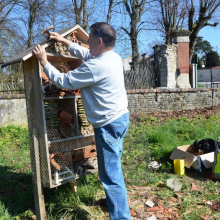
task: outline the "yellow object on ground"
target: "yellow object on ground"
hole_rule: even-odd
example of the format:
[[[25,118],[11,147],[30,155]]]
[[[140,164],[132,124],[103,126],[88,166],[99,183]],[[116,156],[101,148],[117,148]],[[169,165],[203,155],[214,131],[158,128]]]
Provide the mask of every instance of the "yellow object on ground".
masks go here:
[[[185,171],[184,163],[184,159],[176,159],[173,161],[174,165],[174,170],[175,174],[182,175],[184,175]]]

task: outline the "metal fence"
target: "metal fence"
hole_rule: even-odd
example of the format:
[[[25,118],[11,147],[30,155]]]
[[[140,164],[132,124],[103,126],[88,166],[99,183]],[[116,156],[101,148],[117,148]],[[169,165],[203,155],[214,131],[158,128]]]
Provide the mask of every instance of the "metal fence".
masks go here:
[[[150,59],[146,59],[140,66],[138,71],[131,70],[127,71],[124,71],[124,76],[125,86],[126,90],[135,89],[145,89],[154,88],[158,85],[156,85],[157,81],[156,77],[157,75],[155,71],[155,66]],[[12,78],[8,77],[9,78],[2,79],[0,82],[0,95],[9,94],[22,94],[25,92],[23,79],[16,80]],[[22,76],[23,78],[23,73]]]
[[[20,64],[15,64],[8,66],[5,68],[1,69],[1,64],[0,67],[0,95],[9,94],[23,94],[24,92],[24,81],[22,64],[18,63]]]
[[[124,72],[124,76],[125,86],[126,90],[135,89],[146,89],[155,88],[156,86],[156,77],[154,67],[151,60],[149,59],[148,59],[141,65],[140,66],[138,71],[136,71],[132,70]]]
[[[22,82],[5,82],[3,83],[4,82],[0,83],[0,95],[5,94],[23,94],[24,92],[24,83]]]

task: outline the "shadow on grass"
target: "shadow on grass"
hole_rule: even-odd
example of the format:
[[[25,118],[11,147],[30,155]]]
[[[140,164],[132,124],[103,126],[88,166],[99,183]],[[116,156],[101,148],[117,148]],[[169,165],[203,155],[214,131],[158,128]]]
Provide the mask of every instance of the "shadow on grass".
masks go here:
[[[34,210],[34,202],[33,193],[32,182],[32,178],[31,174],[21,173],[14,171],[12,167],[6,166],[0,166],[0,198],[1,204],[3,204],[11,216],[15,216],[20,214],[26,211],[27,210]]]
[[[170,178],[178,178],[178,177],[182,178],[187,177],[195,180],[204,181],[211,180],[211,177],[212,169],[205,169],[204,171],[200,172],[199,171],[192,168],[185,168],[185,174],[181,176],[176,175],[173,168],[169,168],[171,169],[162,169],[164,170],[159,169],[158,171],[154,171],[154,172],[162,175],[168,177],[170,176]]]
[[[212,169],[207,169],[202,172],[200,172],[192,168],[188,169],[185,169],[185,173],[188,177],[198,180],[202,181],[211,180],[211,177]]]
[[[8,166],[0,166],[0,215],[4,215],[4,210],[7,210],[8,216],[9,214],[11,218],[15,218],[17,216],[27,217],[28,213],[36,214],[35,209],[33,189],[32,180],[32,176],[30,172],[30,174],[18,172],[14,171],[12,167]],[[69,190],[68,184],[64,184],[56,188],[51,189],[47,188],[43,188],[43,191],[45,200],[45,204],[47,215],[49,219],[58,219],[55,217],[63,217],[65,213],[69,210],[69,215],[73,218],[76,214],[79,220],[81,219],[84,220],[89,219],[89,213],[81,208],[77,203],[74,193]],[[5,216],[0,216],[1,217]]]
[[[47,212],[48,219],[54,219],[52,220],[61,219],[68,219],[87,220],[91,219],[91,215],[93,215],[93,211],[98,209],[99,206],[94,199],[94,195],[90,194],[91,195],[84,195],[82,191],[80,190],[75,193],[74,191],[69,189],[69,184],[68,183],[62,185],[57,188],[47,189],[49,188],[44,188],[45,201]],[[76,187],[80,187],[80,183],[76,185],[78,186]],[[99,207],[102,209],[102,206]]]

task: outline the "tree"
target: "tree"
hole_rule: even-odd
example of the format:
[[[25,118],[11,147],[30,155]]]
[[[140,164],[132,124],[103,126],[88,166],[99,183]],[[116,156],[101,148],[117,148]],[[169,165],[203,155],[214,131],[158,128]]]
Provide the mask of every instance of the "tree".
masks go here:
[[[6,27],[4,27],[4,23],[6,23],[6,21],[9,15],[12,11],[14,7],[18,2],[18,0],[1,0],[0,3],[0,30],[2,30]]]
[[[15,45],[16,49],[14,48],[15,51],[19,46],[18,46],[20,42],[19,43],[19,38],[18,34],[16,30],[16,27],[13,21],[12,17],[10,17],[13,12],[13,11],[16,6],[20,1],[18,0],[1,0],[0,3],[0,33],[1,31],[0,40],[0,51],[1,61],[12,55],[11,53],[10,46],[13,43]]]
[[[220,0],[199,0],[194,2],[194,0],[187,0],[183,1],[177,0],[155,0],[160,3],[157,7],[160,5],[161,12],[161,16],[159,19],[159,23],[161,24],[166,37],[166,43],[171,43],[171,36],[172,32],[181,28],[187,28],[191,32],[190,37],[190,63],[194,52],[195,44],[200,30],[206,26],[210,26],[215,27],[218,25],[218,22],[212,20],[217,13],[220,5]],[[187,19],[187,23],[185,22]]]
[[[35,34],[39,34],[39,26],[43,27],[43,24],[40,22],[36,22],[37,20],[42,21],[41,18],[42,14],[40,13],[42,10],[46,0],[24,0],[26,1],[21,1],[19,10],[19,15],[20,19],[23,23],[23,24],[26,28],[27,33],[27,37],[26,44],[28,48],[34,44],[34,37],[37,35]],[[38,26],[36,33],[34,30],[36,24]],[[26,39],[26,35],[25,33],[25,37]]]
[[[161,18],[159,19],[158,20],[162,27],[165,33],[165,44],[169,44],[172,43],[172,34],[174,31],[182,28],[184,20],[186,14],[186,10],[185,7],[182,6],[182,0],[156,0],[159,2],[161,13]]]
[[[195,5],[193,0],[189,1],[186,1],[186,6],[188,10],[188,30],[191,31],[190,40],[190,62],[191,62],[194,51],[196,40],[198,36],[200,30],[206,26],[211,26],[216,27],[219,23],[215,22],[210,23],[210,21],[215,13],[216,13],[220,5],[220,1],[218,0],[199,0],[199,5]]]
[[[202,40],[202,37],[198,37],[195,45],[194,54],[192,58],[192,63],[195,63],[196,62],[195,58],[197,55],[198,66],[201,67],[203,62],[206,58],[207,53],[208,53],[213,50],[213,48],[208,41],[204,40]]]
[[[61,0],[47,0],[46,2],[45,0],[44,8],[40,11],[41,15],[42,18],[40,22],[42,22],[44,27],[45,28],[46,28],[52,25],[54,27],[54,31],[58,31],[65,28],[65,27],[69,27],[73,25],[75,19],[73,14],[72,11],[72,2],[65,2],[65,4],[63,4],[62,5]]]
[[[88,31],[88,19],[93,12],[96,2],[95,0],[89,2],[91,5],[90,9],[88,9],[87,2],[87,0],[79,0],[81,1],[76,0],[72,0],[72,3],[74,7],[73,11],[75,15],[76,24],[82,25],[81,26],[85,29],[83,30]]]
[[[207,40],[202,40],[202,38],[200,37],[198,37],[195,45],[195,50],[194,48],[195,53],[199,55],[200,57],[204,56],[209,52],[212,50],[213,50],[213,48],[210,43],[211,42],[205,41]]]
[[[111,18],[111,14],[113,6],[114,0],[109,0],[109,4],[107,16],[107,23],[110,23]]]
[[[107,18],[106,22],[109,23],[111,22],[112,14],[114,8],[120,4],[121,4],[122,1],[114,0],[108,0],[108,7]],[[117,13],[120,14],[120,13],[121,12]]]
[[[147,0],[124,0],[123,3],[128,14],[130,18],[130,31],[128,31],[125,27],[121,27],[129,37],[131,42],[132,54],[132,61],[133,69],[136,70],[138,69],[139,63],[139,59],[138,42],[137,40],[139,31],[141,30],[140,27],[143,22],[140,23],[141,18],[144,12],[146,1]]]
[[[19,41],[19,37],[15,27],[15,25],[11,16],[15,7],[19,2],[18,0],[3,0],[5,1],[0,1],[0,29],[1,33],[0,38],[0,60],[1,64],[2,62],[7,60],[7,58],[11,57],[15,54],[17,49],[20,48]],[[7,69],[1,70],[0,76],[2,85],[5,83],[9,82],[14,83],[18,82],[21,77],[22,72],[20,67],[19,65],[15,66],[11,67],[10,66],[9,72]]]
[[[212,50],[213,51],[208,52],[206,55],[206,67],[211,67],[220,66],[220,61],[219,56],[217,52]]]

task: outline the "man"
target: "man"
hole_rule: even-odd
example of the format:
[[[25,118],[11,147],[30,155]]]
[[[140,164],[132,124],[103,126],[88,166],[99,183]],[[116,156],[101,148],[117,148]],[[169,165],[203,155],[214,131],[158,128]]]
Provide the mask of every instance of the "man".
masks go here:
[[[113,51],[116,38],[115,30],[107,23],[103,22],[94,23],[90,28],[89,42],[89,50],[64,38],[57,33],[53,32],[50,33],[50,38],[60,42],[67,47],[70,53],[85,61],[80,67],[65,74],[61,73],[47,61],[47,57],[44,48],[39,45],[33,50],[33,52],[44,68],[44,71],[50,79],[57,87],[71,89],[71,90],[80,89],[83,104],[88,121],[93,125],[94,129],[96,143],[98,162],[99,176],[104,188],[106,194],[106,198],[111,220],[126,219],[130,219],[130,213],[128,205],[125,185],[122,172],[120,159],[122,154],[123,144],[123,139],[129,126],[129,115],[127,107],[127,97],[124,85],[123,70],[122,62],[120,56]]]

